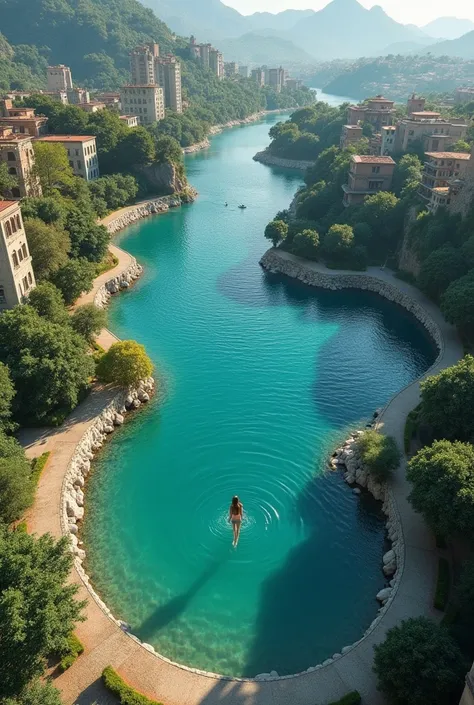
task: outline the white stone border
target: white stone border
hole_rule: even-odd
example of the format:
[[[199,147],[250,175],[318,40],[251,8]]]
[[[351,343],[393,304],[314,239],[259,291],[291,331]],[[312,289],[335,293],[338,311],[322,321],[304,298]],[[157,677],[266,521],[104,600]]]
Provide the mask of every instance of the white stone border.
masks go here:
[[[286,168],[303,171],[314,166],[315,162],[314,161],[294,160],[283,158],[272,154],[266,149],[259,152],[254,155],[253,160],[265,165]]]

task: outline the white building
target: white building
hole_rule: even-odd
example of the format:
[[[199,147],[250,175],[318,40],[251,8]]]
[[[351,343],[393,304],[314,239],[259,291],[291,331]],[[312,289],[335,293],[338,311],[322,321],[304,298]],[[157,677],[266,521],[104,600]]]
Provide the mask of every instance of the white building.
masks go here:
[[[0,310],[11,308],[22,302],[23,297],[27,295],[36,284],[32,265],[32,261],[24,229],[19,202],[13,201],[0,201]]]
[[[66,149],[70,165],[75,175],[83,178],[87,181],[94,180],[100,176],[95,136],[69,135],[50,135],[39,138],[38,141],[61,144]]]
[[[129,127],[132,128],[137,127],[139,124],[138,117],[134,115],[120,115],[119,118],[122,121]]]
[[[55,66],[48,66],[47,71],[47,85],[48,91],[56,92],[61,91],[69,91],[73,89],[72,77],[70,68],[64,65],[59,65]]]
[[[121,92],[121,103],[124,114],[129,115],[135,115],[139,118],[140,124],[151,124],[165,118],[164,96],[163,89],[155,84],[150,85],[133,85],[123,86]]]

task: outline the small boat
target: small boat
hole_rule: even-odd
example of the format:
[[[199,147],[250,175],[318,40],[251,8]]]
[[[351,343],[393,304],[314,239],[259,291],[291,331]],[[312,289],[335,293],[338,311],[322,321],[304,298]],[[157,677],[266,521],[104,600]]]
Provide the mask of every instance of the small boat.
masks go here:
[[[242,204],[237,207],[240,209],[246,209],[247,207],[246,205]]]

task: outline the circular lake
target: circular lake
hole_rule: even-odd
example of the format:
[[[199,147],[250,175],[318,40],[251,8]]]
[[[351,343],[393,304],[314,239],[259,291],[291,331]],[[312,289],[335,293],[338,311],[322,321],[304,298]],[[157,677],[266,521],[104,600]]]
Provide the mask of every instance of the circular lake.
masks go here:
[[[373,411],[429,367],[436,353],[424,329],[404,310],[369,292],[316,290],[262,271],[257,263],[266,248],[263,229],[278,210],[288,206],[302,176],[254,163],[251,156],[268,143],[268,128],[280,118],[270,117],[260,123],[228,131],[214,138],[210,150],[186,158],[189,179],[201,194],[195,204],[143,221],[121,234],[120,244],[144,264],[146,272],[134,288],[112,301],[109,326],[122,338],[134,338],[145,344],[158,369],[159,397],[116,433],[96,461],[88,484],[84,530],[88,574],[115,616],[131,624],[133,632],[170,659],[200,669],[236,676],[252,676],[275,669],[281,675],[299,672],[322,661],[359,639],[378,611],[375,595],[385,585],[380,563],[384,547],[384,526],[379,505],[368,497],[356,497],[338,474],[326,471],[326,456],[350,428],[367,422]],[[245,515],[239,546],[234,550],[227,516],[230,499],[236,492],[244,503]]]

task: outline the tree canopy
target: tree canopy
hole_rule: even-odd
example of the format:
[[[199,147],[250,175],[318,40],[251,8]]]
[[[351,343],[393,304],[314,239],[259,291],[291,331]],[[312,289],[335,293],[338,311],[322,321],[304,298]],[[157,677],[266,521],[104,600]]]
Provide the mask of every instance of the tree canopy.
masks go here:
[[[284,221],[280,220],[274,220],[269,223],[266,227],[265,232],[265,237],[270,240],[275,247],[285,238],[288,232],[288,225]]]
[[[66,150],[62,144],[37,141],[34,142],[35,162],[34,172],[39,179],[45,195],[51,195],[55,190],[72,184],[74,174],[69,162]]]
[[[153,365],[145,350],[144,346],[132,340],[126,340],[113,344],[111,347],[101,358],[97,367],[97,375],[100,380],[107,383],[111,383],[126,387],[135,384],[141,380],[150,377],[153,371]]]
[[[68,233],[60,227],[53,223],[49,225],[39,218],[33,218],[24,220],[24,225],[36,279],[40,281],[48,278],[62,266],[66,264],[68,260],[68,255],[71,249],[71,241]]]

